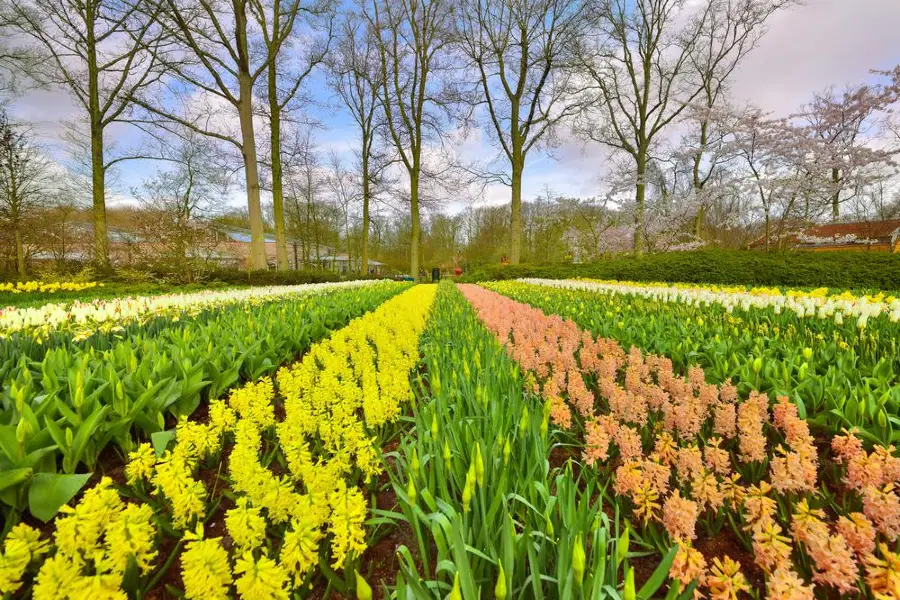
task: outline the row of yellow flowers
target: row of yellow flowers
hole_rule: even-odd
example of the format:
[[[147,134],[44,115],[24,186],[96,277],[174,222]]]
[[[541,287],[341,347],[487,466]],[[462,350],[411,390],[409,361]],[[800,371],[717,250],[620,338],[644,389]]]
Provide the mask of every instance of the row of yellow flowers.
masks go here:
[[[168,568],[178,568],[183,596],[189,599],[244,598],[289,598],[292,592],[309,588],[316,566],[327,561],[333,569],[347,568],[365,549],[368,500],[360,485],[382,469],[378,433],[385,424],[397,421],[403,406],[412,396],[408,374],[418,361],[418,342],[435,295],[435,286],[415,286],[312,347],[303,360],[279,371],[274,382],[268,377],[237,390],[227,399],[210,404],[208,422],[182,421],[175,427],[174,444],[144,444],[131,454],[125,473],[128,485],[119,493],[106,477],[58,520],[52,541],[41,540],[38,532],[27,525],[18,525],[6,539],[0,562],[0,597],[30,584],[33,598],[127,598],[129,593],[142,595],[158,586]],[[165,555],[159,551],[166,536],[177,540],[175,549]],[[224,515],[224,536],[211,533]],[[284,419],[276,419],[276,406],[284,408]]]
[[[104,283],[94,282],[76,282],[72,281],[56,282],[28,281],[21,281],[19,282],[12,282],[0,283],[0,293],[47,293],[70,292],[78,292],[99,287],[103,287]]]

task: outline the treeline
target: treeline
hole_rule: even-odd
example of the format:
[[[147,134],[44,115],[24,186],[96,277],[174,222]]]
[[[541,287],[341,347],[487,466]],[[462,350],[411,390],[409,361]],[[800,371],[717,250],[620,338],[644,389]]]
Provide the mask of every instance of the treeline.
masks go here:
[[[28,224],[56,198],[83,199],[92,212],[90,259],[102,267],[111,261],[106,207],[123,163],[156,160],[160,170],[130,194],[170,227],[189,229],[222,209],[223,189],[233,185],[245,194],[251,269],[268,269],[264,238],[267,227],[275,237],[277,269],[289,267],[288,237],[302,237],[304,252],[311,253],[331,238],[331,251],[357,252],[363,274],[374,246],[402,232],[405,240],[382,251],[388,260],[400,253],[414,277],[424,262],[444,262],[455,221],[447,206],[472,205],[487,184],[510,187],[506,224],[495,223],[492,210],[476,212],[484,220],[466,224],[465,246],[474,262],[499,253],[514,264],[526,259],[576,255],[588,258],[626,243],[635,253],[724,243],[758,229],[769,246],[805,223],[857,214],[879,219],[898,212],[891,184],[899,131],[892,108],[900,95],[900,69],[860,75],[859,85],[811,93],[809,103],[792,115],[769,115],[728,95],[729,85],[740,64],[759,42],[773,13],[796,9],[794,0],[362,0],[344,4],[320,0],[98,0],[81,4],[61,0],[0,0],[0,83],[5,99],[34,86],[68,93],[77,112],[59,141],[69,152],[69,165],[50,160],[27,125],[4,119],[0,128],[0,215],[9,230],[18,270],[25,271]],[[614,157],[597,171],[604,173],[604,199],[575,202],[616,222],[598,233],[593,221],[565,229],[565,249],[540,237],[567,219],[530,218],[522,184],[529,157],[551,149],[567,136],[607,148]],[[349,115],[357,142],[351,156],[325,152],[315,140],[328,135],[312,116],[327,101]],[[455,150],[475,130],[492,143],[497,155],[476,164]]]

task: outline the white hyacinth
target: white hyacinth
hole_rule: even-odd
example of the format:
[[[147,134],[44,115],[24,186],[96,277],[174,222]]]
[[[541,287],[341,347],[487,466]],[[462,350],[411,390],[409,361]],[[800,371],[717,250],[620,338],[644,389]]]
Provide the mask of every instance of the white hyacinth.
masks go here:
[[[623,295],[634,295],[665,302],[677,302],[695,306],[716,304],[724,307],[729,312],[737,306],[746,311],[752,309],[771,309],[778,315],[788,310],[800,318],[817,317],[821,319],[834,315],[835,324],[842,325],[844,316],[855,318],[862,329],[866,326],[868,319],[884,315],[889,317],[893,323],[900,319],[900,299],[889,299],[890,301],[876,301],[866,297],[822,296],[799,293],[780,294],[767,291],[760,292],[715,290],[698,286],[674,286],[666,284],[648,284],[526,278],[518,280],[525,283],[550,287],[613,293]]]
[[[76,301],[71,305],[52,303],[32,308],[12,308],[0,309],[0,338],[7,337],[16,332],[32,332],[36,334],[43,334],[60,329],[82,329],[88,334],[90,329],[111,325],[120,326],[146,317],[200,310],[217,306],[225,306],[251,300],[268,300],[300,294],[314,293],[334,289],[355,287],[373,284],[371,280],[281,286],[271,286],[226,290],[211,290],[192,293],[171,294],[152,297],[142,296],[100,300],[84,303]]]

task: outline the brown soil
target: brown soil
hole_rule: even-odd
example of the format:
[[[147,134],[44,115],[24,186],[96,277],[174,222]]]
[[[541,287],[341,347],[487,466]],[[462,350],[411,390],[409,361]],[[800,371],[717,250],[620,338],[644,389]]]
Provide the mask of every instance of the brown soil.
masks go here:
[[[760,590],[765,589],[765,578],[764,574],[754,561],[752,553],[746,550],[735,533],[729,527],[722,527],[717,535],[710,537],[699,535],[695,545],[696,549],[703,555],[709,568],[712,564],[713,558],[721,558],[727,555],[732,559],[740,563],[742,571],[752,588]]]

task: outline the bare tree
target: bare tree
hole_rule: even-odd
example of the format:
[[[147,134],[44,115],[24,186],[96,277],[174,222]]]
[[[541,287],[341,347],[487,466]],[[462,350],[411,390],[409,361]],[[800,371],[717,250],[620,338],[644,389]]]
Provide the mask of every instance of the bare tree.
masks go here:
[[[165,266],[165,269],[187,274],[192,273],[194,263],[203,262],[214,248],[214,237],[210,233],[206,220],[220,205],[224,183],[220,175],[221,171],[211,160],[215,153],[209,140],[198,134],[188,132],[178,145],[171,149],[164,157],[170,165],[145,181],[140,189],[134,189],[132,193],[143,204],[141,232],[150,243],[152,254],[148,259]]]
[[[387,131],[399,158],[409,176],[409,201],[411,222],[410,239],[410,276],[417,280],[419,276],[421,231],[420,204],[420,178],[423,172],[425,146],[429,139],[441,138],[443,122],[440,115],[444,107],[436,77],[443,68],[442,61],[444,51],[451,40],[452,0],[371,0],[371,5],[366,5],[366,15],[377,38],[382,83],[380,101],[384,110]]]
[[[579,109],[582,97],[577,91],[573,69],[575,52],[584,24],[584,2],[577,0],[464,0],[458,14],[458,28],[462,47],[477,77],[476,103],[485,107],[489,123],[488,128],[508,162],[509,174],[501,179],[511,187],[511,218],[510,263],[519,264],[522,250],[522,177],[528,153],[540,143],[549,141],[555,128]]]
[[[647,170],[652,149],[658,138],[704,90],[697,82],[691,61],[714,5],[706,0],[694,14],[686,15],[685,0],[608,0],[591,12],[592,32],[582,47],[580,63],[598,98],[578,127],[585,137],[626,153],[634,163],[635,211],[634,248],[636,255],[644,252],[644,214]]]
[[[328,185],[336,207],[340,210],[342,231],[346,247],[348,259],[348,269],[351,264],[350,219],[351,208],[360,198],[361,194],[350,171],[338,153],[331,151],[329,155],[329,165],[330,173],[328,177]]]
[[[710,0],[711,8],[698,33],[697,43],[690,55],[690,61],[697,78],[701,91],[694,107],[687,115],[694,131],[692,135],[691,179],[695,195],[700,199],[704,189],[722,163],[728,158],[717,150],[729,132],[729,127],[715,127],[723,121],[716,118],[715,113],[727,94],[731,77],[746,56],[756,47],[766,30],[766,22],[776,11],[794,4],[797,0]],[[706,213],[710,207],[701,200],[697,207],[694,224],[694,235],[701,236]]]
[[[35,82],[34,71],[37,64],[37,54],[23,44],[13,43],[17,30],[14,19],[5,6],[0,3],[0,33],[4,34],[0,41],[0,107],[13,98],[20,95],[25,89],[24,82]]]
[[[301,255],[297,257],[295,245],[295,262],[319,265],[324,242],[330,237],[325,222],[324,199],[327,189],[327,181],[312,132],[308,129],[292,131],[293,136],[286,141],[284,161],[286,223],[295,238],[299,239]]]
[[[351,13],[344,22],[340,42],[331,65],[331,85],[353,118],[360,136],[360,145],[357,151],[362,198],[362,212],[360,262],[360,274],[368,274],[370,223],[370,210],[381,176],[388,162],[383,153],[379,152],[376,146],[379,110],[378,98],[383,86],[378,44],[370,27],[357,15]]]
[[[243,161],[251,238],[250,269],[266,269],[268,265],[265,251],[264,230],[260,197],[260,182],[254,123],[253,91],[258,80],[271,64],[269,54],[254,51],[261,36],[252,26],[249,0],[157,0],[160,20],[166,33],[177,43],[177,52],[157,55],[175,77],[167,82],[168,95],[142,98],[137,102],[148,111],[147,124],[177,133],[183,128],[230,144],[240,151]],[[223,105],[232,108],[238,116],[238,131],[230,129],[228,121],[220,118]]]
[[[156,17],[156,11],[142,0],[3,0],[2,10],[17,29],[31,38],[42,56],[30,73],[40,81],[65,88],[84,113],[89,128],[95,260],[102,265],[109,264],[105,195],[107,173],[117,164],[126,160],[146,158],[141,152],[113,155],[107,153],[107,130],[114,124],[131,122],[129,117],[135,96],[160,80],[163,71],[159,59],[160,51],[148,50],[162,41]]]
[[[832,220],[837,221],[840,216],[840,206],[863,192],[867,186],[884,179],[888,168],[892,166],[894,150],[874,147],[870,142],[882,125],[881,118],[898,99],[900,92],[892,86],[863,84],[850,86],[840,92],[830,88],[815,95],[812,102],[802,110],[798,117],[806,123],[806,131],[811,138],[813,150],[810,157],[811,167],[830,189],[828,195]]]
[[[44,199],[48,197],[48,186],[50,182],[50,162],[35,143],[31,132],[26,128],[12,123],[4,112],[0,112],[0,221],[13,232],[18,275],[23,278],[26,274],[25,249],[23,238],[23,223],[44,205]]]
[[[276,244],[276,261],[278,270],[287,270],[289,266],[286,241],[283,197],[282,130],[282,115],[301,94],[303,84],[316,67],[322,63],[328,53],[332,39],[333,13],[330,2],[326,0],[305,4],[300,0],[251,0],[250,7],[261,31],[268,64],[265,94],[268,104],[268,115],[270,130],[270,154],[271,186]],[[324,38],[309,40],[304,44],[300,43],[297,32],[302,17],[306,17],[309,24],[315,26],[322,20],[326,21]]]

